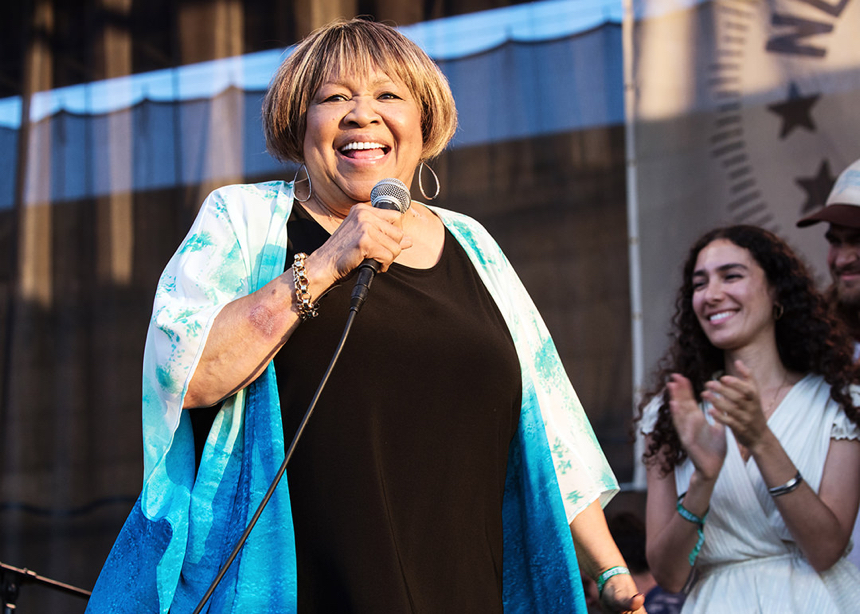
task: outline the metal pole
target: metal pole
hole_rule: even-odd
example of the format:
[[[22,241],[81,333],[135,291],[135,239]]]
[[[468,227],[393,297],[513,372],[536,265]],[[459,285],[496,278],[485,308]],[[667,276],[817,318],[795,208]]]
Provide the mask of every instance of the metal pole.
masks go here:
[[[637,91],[634,57],[634,38],[635,18],[633,0],[623,0],[622,40],[623,52],[625,119],[625,143],[628,243],[630,287],[633,412],[638,406],[643,392],[644,372],[643,326],[639,221],[635,120],[636,114]],[[632,483],[623,486],[632,490],[642,490],[646,489],[645,470],[641,460],[643,449],[643,439],[637,434],[634,450],[634,473]]]

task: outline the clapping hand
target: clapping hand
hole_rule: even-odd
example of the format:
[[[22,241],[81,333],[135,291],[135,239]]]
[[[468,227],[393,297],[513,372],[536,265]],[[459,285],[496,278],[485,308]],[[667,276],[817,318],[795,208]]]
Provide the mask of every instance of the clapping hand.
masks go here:
[[[758,386],[751,372],[739,359],[734,364],[737,376],[726,375],[715,381],[707,382],[702,397],[712,404],[711,415],[716,421],[731,428],[736,440],[747,450],[758,441],[767,428],[767,420],[762,407]]]
[[[678,434],[681,444],[697,470],[704,478],[715,480],[721,469],[726,453],[726,436],[723,424],[709,422],[697,404],[690,381],[680,374],[673,374],[667,384],[670,396],[670,410],[675,428]]]

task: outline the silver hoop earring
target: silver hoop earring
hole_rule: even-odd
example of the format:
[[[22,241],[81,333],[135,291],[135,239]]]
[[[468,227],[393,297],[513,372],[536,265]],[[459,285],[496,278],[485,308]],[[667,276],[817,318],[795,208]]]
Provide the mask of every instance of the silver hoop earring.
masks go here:
[[[303,162],[297,170],[292,183],[293,187],[293,191],[294,197],[298,202],[303,203],[307,202],[311,198],[312,192],[312,185],[311,180],[306,166]],[[308,195],[305,199],[301,199],[297,197],[296,190],[296,185],[299,174],[302,169],[304,169],[306,177],[307,182],[309,187]]]
[[[418,170],[418,175],[419,189],[422,195],[426,200],[431,201],[438,197],[440,190],[440,183],[438,177],[433,169],[422,160]],[[433,196],[428,196],[424,189],[422,178],[424,168],[428,169],[432,175],[436,185],[436,188]]]

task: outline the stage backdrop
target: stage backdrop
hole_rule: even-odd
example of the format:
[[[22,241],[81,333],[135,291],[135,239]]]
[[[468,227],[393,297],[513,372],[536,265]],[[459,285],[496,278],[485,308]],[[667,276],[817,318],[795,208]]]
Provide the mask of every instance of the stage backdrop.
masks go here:
[[[775,0],[768,2],[732,0],[702,2],[675,0],[634,0],[637,19],[632,40],[632,112],[629,122],[637,190],[631,194],[637,209],[638,243],[641,260],[641,303],[643,342],[633,350],[647,371],[651,371],[667,346],[666,334],[680,280],[680,269],[692,242],[704,231],[720,224],[747,223],[762,226],[779,234],[804,255],[822,285],[827,284],[825,225],[798,230],[796,220],[822,206],[837,174],[860,156],[860,2],[848,0]]]

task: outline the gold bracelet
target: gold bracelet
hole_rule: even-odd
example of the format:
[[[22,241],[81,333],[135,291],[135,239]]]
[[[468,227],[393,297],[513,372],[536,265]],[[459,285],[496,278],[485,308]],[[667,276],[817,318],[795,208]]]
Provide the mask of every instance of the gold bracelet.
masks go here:
[[[317,316],[318,312],[317,305],[311,302],[311,296],[309,292],[309,282],[305,265],[305,261],[307,257],[307,253],[297,253],[294,257],[294,261],[292,267],[299,315],[303,321]]]

